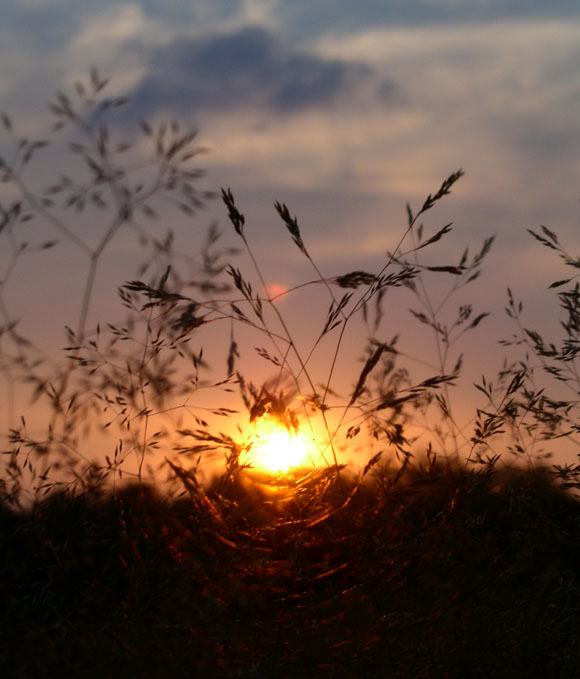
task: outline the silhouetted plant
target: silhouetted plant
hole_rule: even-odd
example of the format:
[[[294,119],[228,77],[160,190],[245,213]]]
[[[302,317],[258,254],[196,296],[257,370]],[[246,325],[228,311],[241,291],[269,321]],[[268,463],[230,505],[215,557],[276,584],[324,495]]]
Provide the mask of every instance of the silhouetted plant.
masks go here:
[[[423,252],[450,235],[452,223],[427,234],[421,218],[451,191],[464,172],[453,172],[416,212],[407,206],[408,223],[393,252],[388,251],[377,272],[357,271],[325,278],[310,255],[297,220],[282,202],[274,206],[295,245],[312,267],[317,278],[288,291],[323,285],[331,302],[319,331],[304,354],[297,348],[292,325],[271,296],[251,246],[251,233],[230,189],[221,192],[231,222],[251,260],[258,283],[222,257],[236,250],[214,251],[220,234],[214,224],[202,249],[202,277],[192,281],[178,271],[172,233],[151,236],[136,217],[156,218],[160,203],[167,201],[191,216],[211,194],[194,188],[203,171],[189,165],[203,150],[194,146],[195,132],[181,132],[177,122],[154,129],[142,120],[143,139],[154,147],[150,157],[139,148],[131,160],[120,160],[132,150],[129,143],[115,141],[106,117],[127,102],[124,98],[104,98],[105,81],[93,70],[89,85],[76,84],[76,100],[60,92],[50,108],[56,117],[55,128],[81,137],[67,140],[68,148],[86,170],[86,176],[64,174],[44,190],[32,191],[24,172],[34,155],[49,146],[47,141],[18,140],[11,162],[1,161],[5,179],[20,196],[2,209],[4,234],[14,249],[0,291],[3,297],[13,269],[31,247],[18,241],[17,226],[24,221],[39,217],[87,258],[87,272],[76,329],[67,327],[66,360],[47,371],[46,359],[20,333],[4,302],[2,369],[7,381],[23,380],[33,385],[33,399],[46,399],[52,412],[45,436],[30,435],[25,419],[10,435],[12,447],[6,474],[12,483],[11,498],[19,495],[25,467],[31,475],[39,474],[37,491],[45,492],[58,479],[49,477],[49,469],[69,467],[76,482],[134,474],[141,479],[150,452],[164,466],[172,448],[182,459],[222,450],[230,471],[247,467],[247,444],[215,431],[203,408],[189,405],[201,385],[230,391],[236,383],[251,421],[269,413],[290,428],[297,429],[296,397],[300,397],[303,423],[320,417],[325,434],[319,444],[321,456],[339,470],[336,449],[364,432],[405,465],[414,453],[417,437],[408,435],[408,424],[435,406],[435,422],[426,419],[424,426],[438,453],[458,455],[470,445],[477,447],[477,460],[492,437],[516,425],[514,395],[527,399],[526,412],[554,430],[556,417],[565,418],[563,403],[525,389],[522,369],[514,373],[499,407],[491,384],[479,385],[489,402],[479,415],[473,437],[455,421],[449,388],[460,376],[463,357],[451,351],[467,331],[475,329],[489,313],[475,313],[471,304],[460,305],[456,318],[443,321],[444,308],[459,290],[477,279],[494,240],[489,237],[471,258],[467,248],[456,263],[423,264]],[[127,320],[88,328],[96,273],[102,259],[122,228],[135,230],[145,253],[140,274],[153,269],[151,280],[133,279],[118,290],[127,314]],[[433,332],[436,354],[432,375],[414,382],[397,334],[380,340],[385,296],[403,285],[415,295],[419,306],[410,313]],[[348,397],[334,393],[334,380],[339,360],[346,327],[363,320],[369,333],[361,370]],[[201,343],[193,344],[202,325],[228,322],[231,334],[226,380],[200,381],[200,370],[209,374]],[[255,348],[277,375],[257,386],[236,368],[240,350],[234,331],[240,323],[265,337],[269,346]],[[567,343],[560,353],[543,345],[537,332],[523,331],[538,355],[552,361],[551,374],[563,379],[554,361],[570,364],[574,359],[575,297],[572,291],[560,294],[569,315]],[[118,442],[100,462],[86,458],[82,440],[91,434],[91,425],[117,428]],[[67,211],[83,212],[91,207],[101,214],[102,232],[92,247],[66,220]],[[333,340],[333,359],[327,375],[314,374],[313,355]],[[575,267],[575,261],[561,248],[554,234],[544,227],[544,236],[534,235]],[[427,276],[447,276],[452,283],[435,303]],[[198,427],[178,426],[176,419],[157,425],[162,413],[183,411]],[[215,298],[229,289],[221,274],[228,274],[241,299]],[[207,415],[227,417],[236,413],[232,408],[212,407]],[[32,464],[33,456],[45,460],[39,473]],[[4,128],[15,136],[11,119],[3,117]],[[501,385],[514,370],[507,369],[499,376]],[[188,295],[187,288],[195,288],[205,299]],[[56,247],[57,241],[43,241],[40,248]],[[510,297],[511,313],[516,317],[515,303]],[[519,442],[514,452],[525,453]],[[132,471],[125,463],[135,458]]]
[[[0,169],[11,199],[0,208],[0,230],[8,255],[0,285],[2,324],[0,331],[1,370],[10,403],[13,383],[29,383],[33,399],[47,404],[51,412],[45,434],[29,434],[25,419],[9,434],[12,447],[7,472],[12,484],[11,497],[17,497],[25,468],[33,478],[38,492],[51,488],[50,469],[58,468],[62,483],[62,466],[68,466],[81,484],[86,473],[106,475],[121,470],[123,460],[136,451],[138,458],[137,475],[141,475],[145,453],[157,445],[164,432],[149,430],[150,406],[160,407],[169,393],[182,392],[187,375],[177,375],[175,363],[178,356],[193,365],[195,382],[203,361],[189,345],[180,326],[192,327],[203,322],[194,315],[198,305],[192,298],[175,327],[166,322],[180,294],[163,292],[167,283],[174,289],[195,288],[203,298],[227,291],[222,275],[224,251],[217,249],[219,233],[213,224],[199,252],[201,269],[194,258],[174,250],[172,230],[150,230],[142,220],[155,220],[164,205],[192,217],[213,194],[196,187],[204,172],[194,165],[203,149],[196,145],[196,131],[182,131],[177,123],[161,124],[156,129],[141,121],[142,139],[131,143],[116,140],[117,132],[111,131],[110,117],[127,102],[123,97],[106,98],[103,93],[107,84],[94,69],[88,83],[75,83],[75,97],[60,92],[50,107],[70,155],[71,171],[50,178],[50,185],[36,189],[26,174],[35,155],[49,146],[49,141],[20,138],[9,116],[2,115],[5,131],[13,138],[14,150],[0,160]],[[38,342],[24,336],[10,307],[6,292],[21,258],[38,249],[43,250],[67,243],[87,264],[76,325],[67,328],[66,360],[44,354]],[[157,282],[157,300],[163,302],[162,309],[136,305],[133,298],[140,288],[127,284],[119,293],[129,313],[125,323],[108,323],[105,329],[91,317],[96,273],[121,233],[132,232],[143,254],[140,275],[148,271]],[[105,467],[85,458],[81,438],[89,436],[92,422],[102,423],[103,409],[128,432],[133,424],[128,446],[120,440]],[[23,222],[41,221],[54,238],[31,245],[21,234]],[[40,473],[32,459],[44,458]],[[132,345],[129,352],[119,350],[124,342]],[[90,233],[83,225],[90,221]]]
[[[182,132],[177,124],[141,127],[145,145],[132,150],[106,121],[126,100],[103,97],[106,82],[94,70],[88,84],[77,83],[75,99],[60,93],[51,108],[70,151],[85,170],[65,173],[45,189],[32,189],[26,174],[30,163],[49,143],[19,138],[6,115],[1,122],[16,144],[0,166],[10,199],[0,207],[5,270],[0,279],[0,370],[7,386],[26,383],[34,399],[50,407],[45,430],[30,431],[27,416],[10,431],[0,490],[0,616],[6,642],[0,646],[0,665],[8,676],[88,675],[291,677],[300,676],[453,677],[576,676],[580,663],[579,504],[567,488],[580,488],[578,465],[548,465],[537,446],[563,439],[576,446],[579,381],[575,362],[579,350],[580,296],[576,275],[554,283],[563,313],[564,340],[557,346],[523,325],[523,307],[509,291],[507,311],[518,327],[510,343],[527,353],[476,387],[486,400],[468,426],[456,421],[452,388],[460,378],[463,362],[459,342],[489,315],[464,303],[449,317],[448,308],[458,292],[477,279],[494,240],[488,237],[474,255],[466,249],[457,260],[425,264],[425,251],[449,236],[452,224],[429,230],[421,222],[464,174],[456,171],[415,212],[409,205],[402,235],[373,272],[357,270],[325,277],[309,252],[307,237],[285,203],[273,207],[315,277],[277,296],[270,294],[252,243],[252,231],[229,188],[221,193],[229,219],[253,267],[248,273],[230,261],[238,249],[218,247],[218,228],[212,225],[199,249],[201,269],[175,249],[172,232],[150,232],[139,219],[160,216],[166,204],[192,216],[211,195],[196,188],[202,172],[189,164],[200,154],[193,132]],[[23,256],[59,245],[43,238],[31,245],[20,235],[23,222],[38,219],[85,258],[87,267],[77,323],[67,329],[63,360],[45,354],[21,329],[11,310],[9,287]],[[231,423],[238,412],[229,405],[237,393],[251,423],[270,415],[289,430],[316,429],[323,464],[265,480],[252,474],[252,443],[243,432],[220,431],[217,422]],[[99,323],[92,313],[96,274],[106,254],[123,231],[134,231],[142,248],[142,267],[117,290],[127,318]],[[434,335],[434,361],[416,361],[383,310],[393,294],[410,293],[415,301],[411,314]],[[328,297],[309,345],[296,341],[296,326],[276,301],[306,288],[323,290]],[[219,330],[230,340],[219,376],[203,352],[203,332]],[[240,329],[261,338],[254,348],[268,370],[268,380],[243,374],[241,356],[249,350]],[[340,449],[357,438],[366,454],[361,472],[340,464]],[[575,270],[580,267],[551,230],[531,234]],[[359,366],[344,350],[347,327],[364,327]],[[113,431],[116,443],[95,460],[86,448],[101,429]],[[76,214],[102,214],[93,246],[83,237]],[[223,457],[223,473],[203,484],[203,470],[217,454]],[[353,383],[347,395],[337,393],[336,381],[344,367]],[[330,351],[333,360],[323,373],[316,365],[316,353]],[[545,375],[567,390],[550,396]],[[436,298],[432,278],[449,281]]]
[[[510,397],[490,419],[492,427],[497,426],[498,420],[514,434],[514,442],[507,447],[507,451],[518,456],[525,454],[531,461],[538,458],[549,459],[558,451],[553,447],[563,440],[578,451],[580,427],[578,416],[580,409],[580,378],[577,358],[580,351],[580,288],[577,281],[580,273],[575,273],[569,277],[551,282],[548,289],[558,289],[574,284],[556,293],[562,314],[560,325],[564,335],[558,343],[546,340],[540,331],[526,327],[523,318],[524,303],[516,300],[509,288],[506,314],[515,322],[517,329],[511,339],[501,342],[506,346],[515,346],[526,349],[518,362],[506,368],[502,376],[512,379],[505,394]],[[545,247],[557,253],[566,266],[577,272],[580,267],[580,260],[571,255],[560,243],[556,234],[546,226],[541,226],[541,233],[528,229],[529,233]],[[580,488],[580,464],[553,464],[553,473],[569,488]]]

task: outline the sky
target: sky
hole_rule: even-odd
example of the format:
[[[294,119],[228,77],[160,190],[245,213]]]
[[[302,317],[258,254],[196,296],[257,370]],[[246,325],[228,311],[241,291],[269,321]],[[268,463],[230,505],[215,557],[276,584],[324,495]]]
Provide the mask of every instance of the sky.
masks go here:
[[[12,0],[4,5],[0,37],[0,109],[13,116],[23,134],[44,134],[51,121],[44,103],[95,68],[111,79],[110,92],[131,96],[131,102],[116,118],[117,129],[130,137],[140,120],[178,119],[186,127],[198,127],[200,142],[210,150],[201,162],[208,171],[202,186],[211,191],[230,186],[247,219],[246,229],[269,284],[288,288],[312,277],[272,207],[275,200],[284,202],[297,217],[308,250],[326,277],[354,270],[378,271],[406,228],[406,203],[418,208],[448,175],[462,167],[466,174],[425,222],[433,230],[453,220],[455,229],[444,245],[425,256],[428,264],[455,263],[466,246],[474,253],[488,235],[497,237],[482,276],[468,293],[478,310],[492,313],[466,346],[466,390],[484,369],[492,372],[500,367],[504,351],[496,342],[513,332],[503,310],[508,285],[524,302],[530,325],[557,331],[554,295],[546,287],[564,273],[556,257],[539,246],[525,230],[545,224],[557,233],[573,255],[577,251],[580,150],[580,6],[573,0],[404,0],[316,1],[249,0],[100,2],[53,0]],[[78,314],[78,298],[69,294],[85,265],[58,249],[46,261],[36,258],[17,271],[4,291],[6,304],[18,308],[24,330],[60,338],[63,320]],[[122,238],[101,273],[92,322],[103,315],[133,246]],[[409,349],[423,355],[424,331],[413,326],[405,297],[389,306],[384,337],[405,330]],[[206,225],[217,219],[225,247],[238,245],[222,204],[216,200],[197,218],[202,227],[195,232],[176,218],[175,225],[197,248]],[[317,317],[304,296],[285,308],[302,335]],[[40,173],[51,173],[55,165],[39,160]],[[51,303],[33,301],[50,294]]]

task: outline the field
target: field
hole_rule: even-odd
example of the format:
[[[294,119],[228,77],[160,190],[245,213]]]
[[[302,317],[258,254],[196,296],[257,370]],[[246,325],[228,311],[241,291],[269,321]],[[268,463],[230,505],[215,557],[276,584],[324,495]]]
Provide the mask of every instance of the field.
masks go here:
[[[169,504],[149,489],[132,487],[115,496],[55,495],[25,515],[4,511],[2,518],[2,668],[5,677],[93,676],[192,677],[580,677],[580,505],[556,487],[546,472],[525,473],[512,471],[471,473],[453,466],[412,467],[394,483],[388,468],[377,472],[371,484],[356,488],[325,473],[277,491],[284,501],[224,478],[206,492],[190,478],[187,495]]]

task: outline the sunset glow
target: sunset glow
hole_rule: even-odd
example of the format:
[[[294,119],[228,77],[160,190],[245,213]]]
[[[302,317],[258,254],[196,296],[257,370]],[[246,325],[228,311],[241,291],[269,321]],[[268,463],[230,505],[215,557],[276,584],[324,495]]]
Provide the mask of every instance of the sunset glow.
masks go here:
[[[257,428],[256,434],[252,437],[251,458],[251,463],[256,469],[270,473],[285,473],[294,468],[309,465],[309,441],[299,432],[290,432],[284,426],[272,421],[261,421]]]

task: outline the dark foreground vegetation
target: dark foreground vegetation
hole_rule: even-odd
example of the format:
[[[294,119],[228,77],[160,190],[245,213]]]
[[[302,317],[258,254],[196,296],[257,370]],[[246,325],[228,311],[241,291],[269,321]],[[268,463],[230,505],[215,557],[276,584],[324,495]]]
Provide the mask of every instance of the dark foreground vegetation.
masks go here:
[[[358,487],[326,471],[271,494],[226,476],[205,492],[189,477],[186,496],[171,502],[137,486],[116,494],[52,495],[26,513],[3,512],[1,520],[0,605],[3,635],[0,660],[3,677],[83,676],[171,677],[580,677],[580,504],[556,487],[547,472],[471,471],[447,464],[410,466],[396,481],[386,467],[375,474],[375,487]]]

